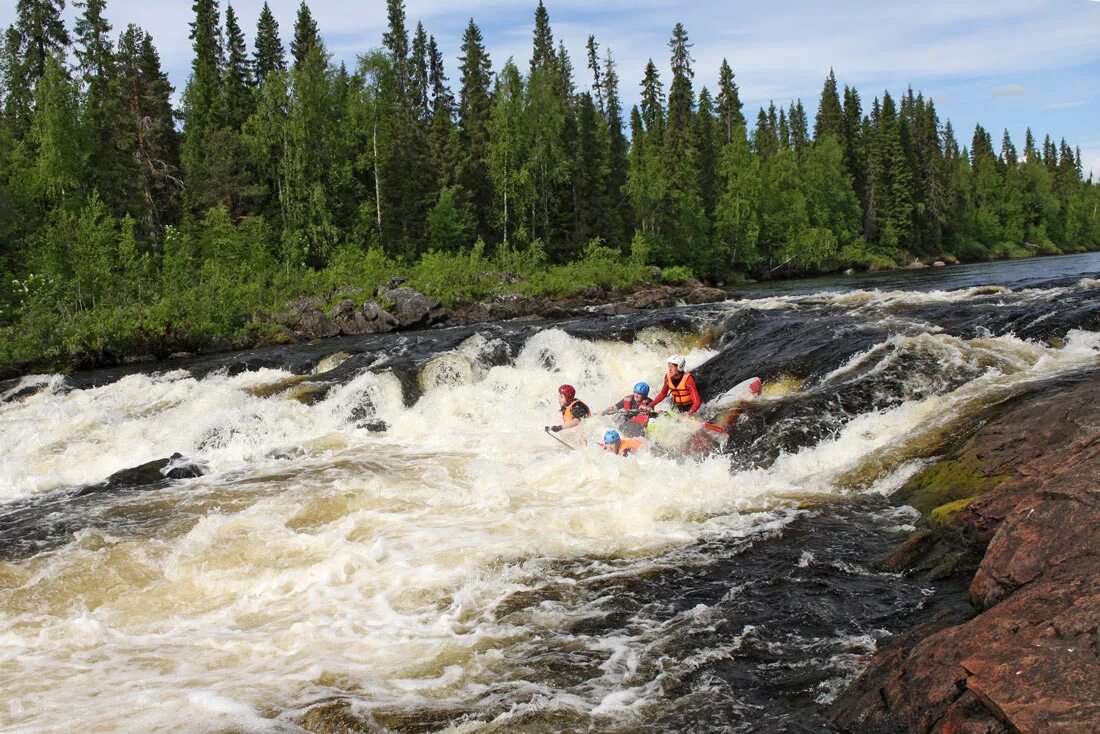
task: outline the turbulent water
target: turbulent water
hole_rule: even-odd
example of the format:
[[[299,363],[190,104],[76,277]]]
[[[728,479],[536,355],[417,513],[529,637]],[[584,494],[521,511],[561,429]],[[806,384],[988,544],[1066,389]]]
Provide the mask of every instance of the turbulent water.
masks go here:
[[[1032,261],[1025,280],[1016,264],[934,274],[909,282],[830,283],[828,291],[755,292],[750,298],[634,316],[489,326],[333,341],[309,347],[204,360],[151,374],[113,372],[25,378],[0,390],[0,732],[334,732],[353,721],[365,731],[546,732],[827,731],[823,710],[884,639],[925,616],[945,595],[924,583],[875,571],[872,561],[911,531],[916,512],[890,505],[886,495],[1002,405],[1100,369],[1100,257]],[[648,451],[622,460],[595,445],[610,419],[597,417],[556,443],[542,428],[557,421],[556,386],[569,381],[596,410],[616,402],[639,378],[658,384],[666,355],[685,351],[704,391],[714,395],[755,374],[765,378],[765,394],[738,421],[724,452],[693,460]],[[110,474],[175,452],[204,468],[205,476],[134,489],[96,489]]]

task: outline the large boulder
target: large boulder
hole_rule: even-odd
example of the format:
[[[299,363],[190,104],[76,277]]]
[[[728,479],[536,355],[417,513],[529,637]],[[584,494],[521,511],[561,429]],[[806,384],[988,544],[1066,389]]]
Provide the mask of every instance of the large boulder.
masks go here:
[[[337,304],[330,312],[329,317],[343,335],[357,335],[388,332],[398,328],[399,323],[397,318],[379,307],[375,301],[366,301],[362,306],[358,306],[355,301],[344,299]]]
[[[703,286],[699,286],[691,290],[685,297],[686,302],[690,304],[700,304],[724,301],[728,298],[728,294],[724,291],[718,288],[714,288]]]
[[[133,467],[115,472],[102,482],[87,487],[78,492],[78,496],[96,493],[122,490],[159,487],[168,481],[202,476],[204,472],[201,466],[185,458],[180,453],[174,453],[171,457],[155,460]]]
[[[653,289],[638,291],[630,296],[625,300],[627,305],[637,309],[648,309],[665,307],[673,305],[673,300],[668,291],[664,289],[657,288]]]
[[[433,325],[449,319],[450,313],[438,300],[429,297],[411,288],[403,286],[385,290],[384,295],[393,305],[389,312],[396,318],[400,328],[423,327]]]
[[[325,338],[339,335],[340,329],[322,312],[320,301],[314,298],[302,298],[292,302],[289,318],[293,323],[296,330],[312,338]]]

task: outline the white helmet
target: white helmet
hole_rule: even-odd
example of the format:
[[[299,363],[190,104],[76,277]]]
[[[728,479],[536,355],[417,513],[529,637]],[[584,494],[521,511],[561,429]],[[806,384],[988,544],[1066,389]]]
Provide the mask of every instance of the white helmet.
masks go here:
[[[667,359],[667,363],[676,365],[679,370],[683,371],[686,363],[686,359],[684,355],[677,354],[671,356]]]

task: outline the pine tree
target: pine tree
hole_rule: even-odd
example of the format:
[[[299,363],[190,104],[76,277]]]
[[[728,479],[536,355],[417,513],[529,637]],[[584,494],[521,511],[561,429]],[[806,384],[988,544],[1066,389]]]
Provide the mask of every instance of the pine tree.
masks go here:
[[[484,46],[481,31],[471,19],[464,33],[460,60],[461,84],[459,99],[459,157],[457,167],[457,180],[474,217],[478,234],[484,237],[491,233],[493,192],[488,172],[488,127],[491,111],[490,85],[491,73],[491,60]]]
[[[817,114],[815,118],[814,135],[815,140],[820,138],[824,135],[834,135],[839,139],[841,134],[843,114],[837,88],[837,83],[834,73],[831,68],[829,74],[826,79],[821,94]]]
[[[254,73],[254,86],[259,89],[270,73],[286,69],[285,51],[279,36],[279,24],[265,1],[259,17],[255,39],[255,49],[252,66]]]
[[[646,66],[642,83],[641,104],[640,109],[646,132],[663,136],[664,118],[664,93],[657,68],[651,58]]]
[[[247,55],[246,42],[237,20],[236,15],[231,5],[227,4],[225,16],[226,62],[222,91],[224,96],[225,124],[230,128],[239,132],[244,122],[252,112],[254,108],[251,83],[253,74]]]
[[[739,91],[734,79],[734,75],[726,59],[723,60],[719,73],[717,105],[718,116],[724,135],[725,144],[732,142],[735,131],[740,130],[744,133],[746,126],[746,121],[742,111],[743,105],[739,98]]]
[[[455,175],[456,160],[455,139],[456,132],[454,123],[455,101],[447,82],[443,58],[433,36],[429,40],[428,50],[429,62],[429,82],[432,92],[429,144],[433,169],[437,172],[437,184],[439,188],[451,186],[457,183]]]
[[[541,0],[539,0],[535,13],[534,33],[532,53],[530,68],[532,73],[537,69],[546,69],[554,67],[557,62],[548,12]]]
[[[204,209],[213,205],[211,176],[213,168],[218,162],[211,159],[212,150],[210,142],[224,116],[221,104],[223,100],[221,70],[224,65],[217,0],[194,0],[195,19],[190,25],[194,55],[191,76],[183,96],[184,137],[181,152],[181,162],[188,185],[187,194],[188,203],[194,209]]]
[[[71,43],[61,15],[64,8],[64,0],[17,0],[15,28],[20,38],[20,62],[27,87],[33,89],[38,80],[44,75],[48,58],[59,57],[63,58],[64,50]]]
[[[603,112],[605,108],[605,103],[603,89],[602,72],[598,52],[598,44],[593,35],[589,35],[586,43],[587,63],[587,68],[592,72],[593,78],[592,92],[599,111]]]
[[[298,69],[313,49],[323,47],[323,43],[320,36],[318,27],[306,2],[303,0],[298,8],[294,30],[294,36],[290,44],[291,54],[294,61],[293,68]]]
[[[611,205],[608,212],[608,223],[605,236],[609,243],[617,245],[625,244],[630,238],[630,232],[633,226],[633,215],[626,189],[628,174],[628,144],[623,132],[623,121],[621,104],[619,94],[619,81],[616,64],[609,48],[606,54],[604,65],[603,86],[605,97],[606,120],[608,135],[608,150],[607,159],[608,173],[607,184]]]
[[[790,128],[791,147],[795,151],[797,159],[801,161],[806,149],[809,145],[808,118],[800,99],[791,105],[788,117]]]

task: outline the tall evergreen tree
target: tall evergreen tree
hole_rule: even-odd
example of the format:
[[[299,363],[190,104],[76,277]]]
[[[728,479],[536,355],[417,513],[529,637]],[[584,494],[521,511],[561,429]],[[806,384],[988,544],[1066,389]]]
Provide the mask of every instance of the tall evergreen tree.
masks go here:
[[[605,96],[605,112],[608,135],[608,151],[607,158],[608,174],[607,183],[611,204],[608,214],[608,225],[605,231],[608,241],[613,244],[624,244],[628,240],[633,223],[633,216],[626,190],[628,175],[628,144],[623,132],[624,123],[619,93],[619,81],[616,64],[609,48],[604,61],[603,88]]]
[[[821,94],[817,113],[815,118],[814,133],[815,140],[820,138],[824,135],[833,135],[840,139],[843,115],[834,72],[831,68],[829,74],[826,79]]]
[[[433,35],[429,40],[428,48],[429,62],[429,82],[432,92],[429,144],[433,169],[437,172],[437,187],[451,186],[458,182],[455,177],[456,159],[454,114],[455,116],[455,100],[447,82],[443,58]]]
[[[718,117],[724,134],[724,143],[732,143],[734,131],[741,130],[743,134],[746,127],[746,121],[742,111],[743,105],[739,98],[739,91],[734,79],[734,74],[726,59],[723,60],[719,73],[717,104]]]
[[[68,32],[61,17],[64,6],[64,0],[17,0],[15,28],[20,38],[20,62],[26,83],[32,90],[39,79],[44,75],[47,59],[63,54],[70,41]]]
[[[430,63],[427,34],[422,23],[418,23],[411,48],[410,63],[410,80],[411,94],[415,104],[418,119],[425,122],[430,116]]]
[[[252,96],[252,85],[253,73],[247,54],[246,41],[232,6],[227,3],[225,18],[226,61],[222,91],[224,96],[225,124],[238,132],[254,108]]]
[[[491,60],[484,46],[481,31],[471,18],[464,33],[460,61],[461,83],[459,99],[459,157],[457,167],[457,180],[474,217],[478,234],[486,236],[491,232],[493,217],[492,212],[493,192],[488,170],[488,127],[491,111],[490,83],[491,75]]]
[[[642,83],[641,104],[640,110],[646,131],[663,136],[664,118],[664,94],[658,70],[651,58],[646,65]]]
[[[598,110],[602,112],[605,108],[603,88],[602,72],[598,52],[599,45],[596,41],[594,35],[589,35],[586,44],[587,64],[587,68],[592,72],[593,78],[592,90]]]
[[[254,84],[257,88],[261,86],[270,73],[286,69],[285,51],[279,35],[279,24],[265,1],[259,17],[255,39],[255,49],[252,66],[254,74]]]
[[[299,6],[294,27],[294,35],[290,45],[291,53],[294,61],[293,68],[298,69],[313,49],[321,47],[322,43],[318,27],[308,6],[304,0]]]
[[[809,144],[808,118],[800,99],[791,105],[788,117],[790,128],[791,147],[795,151],[797,160],[801,160],[804,153]]]
[[[217,202],[211,195],[213,169],[217,162],[210,157],[213,152],[210,142],[220,123],[224,119],[221,71],[224,64],[219,12],[217,0],[195,0],[193,7],[195,18],[190,25],[191,29],[190,37],[194,52],[191,75],[183,96],[184,137],[181,152],[181,162],[187,183],[187,201],[193,209],[203,209]]]
[[[696,158],[699,178],[699,192],[707,218],[712,218],[721,193],[719,178],[720,151],[723,143],[724,137],[720,121],[716,118],[712,98],[708,89],[704,86],[699,93],[698,109],[695,119],[695,130],[694,134],[697,150]]]
[[[530,69],[532,73],[537,69],[544,69],[553,68],[557,61],[548,12],[543,2],[539,0],[535,13],[534,36]]]

